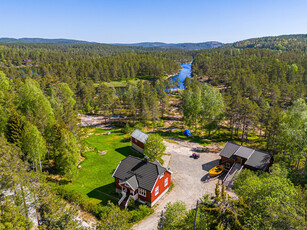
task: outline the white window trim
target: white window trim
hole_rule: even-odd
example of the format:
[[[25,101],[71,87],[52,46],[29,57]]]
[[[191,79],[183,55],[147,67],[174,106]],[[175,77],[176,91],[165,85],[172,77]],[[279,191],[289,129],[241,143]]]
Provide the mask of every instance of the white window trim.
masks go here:
[[[159,193],[159,187],[158,185],[155,189],[155,195],[156,197]]]
[[[168,186],[168,177],[166,177],[164,181],[164,187]]]
[[[146,190],[141,188],[139,188],[138,191],[139,195],[146,197]]]
[[[160,177],[160,179],[164,177],[164,173],[162,173]]]

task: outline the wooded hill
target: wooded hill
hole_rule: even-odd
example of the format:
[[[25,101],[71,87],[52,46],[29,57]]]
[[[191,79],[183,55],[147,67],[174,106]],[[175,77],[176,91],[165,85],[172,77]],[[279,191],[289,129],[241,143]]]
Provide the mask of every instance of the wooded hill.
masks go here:
[[[150,47],[154,48],[173,49],[195,50],[208,49],[212,48],[216,48],[224,45],[225,44],[215,41],[209,41],[211,42],[192,43],[169,43],[155,42],[151,42],[135,43],[127,44],[115,43],[115,45],[138,47],[145,47],[149,48]]]
[[[90,43],[87,41],[78,40],[68,39],[53,39],[35,38],[17,38],[19,39],[13,38],[0,38],[0,43]]]
[[[227,47],[240,48],[266,48],[276,50],[285,50],[290,51],[288,50],[303,51],[307,52],[307,34],[300,34],[296,35],[290,35],[272,36],[250,39],[245,40],[236,42],[232,44],[227,45]]]

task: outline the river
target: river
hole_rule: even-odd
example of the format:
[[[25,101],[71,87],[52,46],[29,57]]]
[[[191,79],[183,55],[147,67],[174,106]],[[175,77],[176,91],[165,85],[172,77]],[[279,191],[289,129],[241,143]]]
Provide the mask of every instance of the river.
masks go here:
[[[183,89],[184,89],[184,85],[183,83],[186,78],[187,77],[191,78],[192,68],[192,63],[185,63],[181,64],[182,69],[180,70],[179,74],[173,77],[172,80],[174,81],[176,78],[178,76],[180,80],[180,87],[178,88]]]

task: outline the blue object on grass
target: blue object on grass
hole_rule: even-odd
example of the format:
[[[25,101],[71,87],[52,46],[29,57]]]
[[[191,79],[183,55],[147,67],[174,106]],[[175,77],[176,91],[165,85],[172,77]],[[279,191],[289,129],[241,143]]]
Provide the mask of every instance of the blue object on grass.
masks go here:
[[[183,135],[187,136],[191,136],[191,134],[190,130],[185,130],[183,133]]]

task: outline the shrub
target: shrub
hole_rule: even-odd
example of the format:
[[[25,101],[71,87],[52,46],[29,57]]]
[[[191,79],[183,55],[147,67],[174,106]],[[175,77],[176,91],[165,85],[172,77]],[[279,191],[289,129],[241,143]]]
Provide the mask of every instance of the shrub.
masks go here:
[[[137,209],[135,209],[131,211],[130,210],[131,218],[129,222],[134,223],[136,223],[143,219],[147,216],[153,213],[154,211],[154,210],[145,205],[139,205],[139,208]]]
[[[140,123],[136,123],[134,126],[135,129],[138,129],[142,131],[143,127],[144,126]]]
[[[159,120],[161,121],[158,121],[156,125],[158,126],[156,127],[164,127],[165,125],[164,120]]]
[[[123,129],[122,130],[123,133],[126,134],[130,134],[132,132],[132,128],[130,126],[128,122],[127,122]]]
[[[78,191],[66,189],[64,187],[56,186],[52,188],[54,188],[56,192],[56,194],[60,195],[61,197],[69,202],[77,205],[82,209],[95,215],[98,219],[102,220],[110,213],[111,209],[110,205],[106,206],[99,204],[91,202],[91,200],[85,197],[80,193]],[[129,201],[129,205],[132,209],[133,210],[128,212],[126,209],[126,214],[129,221],[129,223],[136,223],[143,219],[154,212],[154,210],[145,205],[138,205],[138,202],[134,202],[133,198]]]

